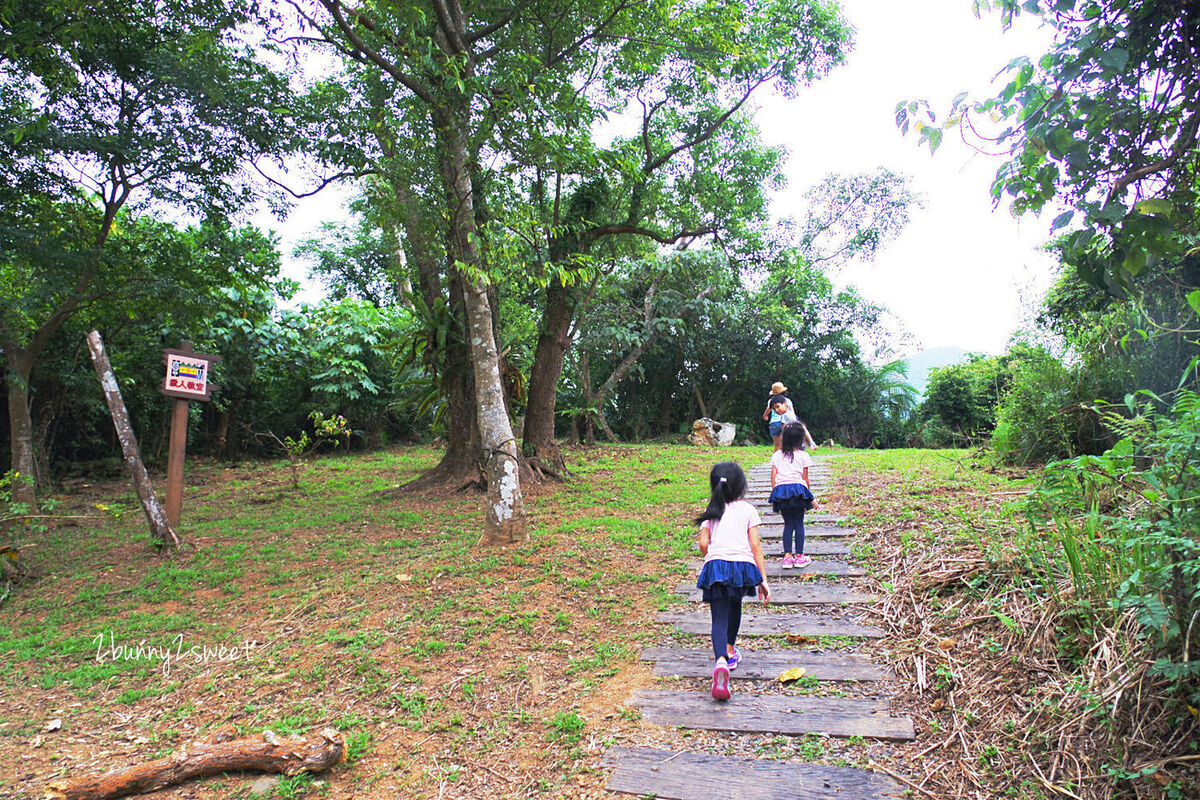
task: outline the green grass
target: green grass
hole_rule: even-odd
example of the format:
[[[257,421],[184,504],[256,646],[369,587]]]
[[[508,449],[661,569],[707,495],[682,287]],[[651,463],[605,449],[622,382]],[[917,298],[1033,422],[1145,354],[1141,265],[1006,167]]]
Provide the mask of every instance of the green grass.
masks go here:
[[[632,663],[653,627],[630,624],[674,600],[673,588],[694,556],[692,518],[708,500],[707,474],[714,460],[734,455],[748,465],[767,460],[763,447],[719,453],[657,444],[605,446],[568,451],[571,480],[533,500],[529,541],[499,552],[477,548],[483,497],[471,494],[412,499],[391,490],[435,463],[440,453],[425,447],[317,460],[302,471],[298,491],[278,464],[188,465],[189,488],[181,531],[189,546],[165,555],[153,551],[136,499],[121,485],[101,502],[123,513],[98,516],[87,528],[52,527],[33,549],[44,578],[8,598],[0,622],[0,704],[76,708],[70,724],[101,732],[95,746],[112,747],[112,720],[135,714],[150,741],[145,754],[170,751],[201,733],[227,724],[250,736],[268,727],[282,735],[310,733],[331,724],[346,732],[350,765],[331,772],[335,796],[350,796],[380,773],[383,796],[436,797],[438,784],[392,785],[395,755],[429,738],[419,758],[468,746],[504,762],[526,752],[550,774],[571,776],[585,729],[584,702],[618,671]],[[183,648],[185,657],[164,675],[162,658],[95,658],[98,635],[105,647]],[[258,642],[248,658],[236,663],[192,663],[185,654],[191,646],[236,645],[250,638]],[[548,699],[536,708],[512,705],[540,669]],[[280,782],[277,796],[315,795],[322,783],[299,777]],[[208,782],[216,797],[239,797],[239,782]],[[37,730],[22,723],[0,727],[0,736],[21,738]],[[637,713],[629,710],[615,721],[634,726]],[[96,500],[66,496],[64,507]]]

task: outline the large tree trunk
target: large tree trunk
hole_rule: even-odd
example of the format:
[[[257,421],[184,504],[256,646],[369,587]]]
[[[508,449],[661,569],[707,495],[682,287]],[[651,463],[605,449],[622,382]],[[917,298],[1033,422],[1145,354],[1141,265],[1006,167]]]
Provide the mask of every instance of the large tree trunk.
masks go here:
[[[8,341],[6,345],[8,410],[11,434],[11,469],[18,477],[12,482],[12,501],[28,505],[31,512],[36,502],[36,472],[32,422],[29,395],[29,379],[34,358],[27,349],[21,350]]]
[[[481,544],[493,546],[521,541],[525,538],[527,521],[520,485],[518,450],[506,407],[500,371],[500,360],[493,327],[493,319],[478,246],[478,231],[474,211],[471,168],[466,134],[469,112],[465,102],[458,114],[441,120],[440,130],[446,150],[447,184],[451,189],[455,200],[453,221],[454,249],[462,265],[468,344],[475,385],[475,409],[479,430],[487,488],[487,508]]]
[[[447,488],[458,490],[485,486],[485,479],[479,460],[480,445],[478,422],[472,406],[474,385],[466,336],[468,323],[464,311],[465,297],[461,280],[449,265],[450,278],[446,281],[453,328],[445,340],[445,353],[438,353],[439,341],[438,330],[427,330],[427,366],[441,364],[439,380],[442,394],[447,400],[448,425],[446,435],[447,445],[442,458],[437,465],[406,485],[406,489]],[[398,222],[404,233],[407,264],[413,269],[422,304],[431,312],[443,297],[442,275],[443,264],[454,260],[446,257],[446,251],[455,249],[452,232],[443,227],[445,246],[439,246],[431,233],[435,228],[421,202],[408,187],[392,180],[390,184],[398,213]],[[379,141],[387,155],[394,155],[394,149],[386,136],[380,136]]]
[[[567,288],[556,280],[547,287],[542,329],[539,335],[529,385],[523,442],[525,454],[530,460],[531,468],[557,476],[566,475],[566,470],[563,455],[554,438],[556,395],[567,347],[572,315]]]

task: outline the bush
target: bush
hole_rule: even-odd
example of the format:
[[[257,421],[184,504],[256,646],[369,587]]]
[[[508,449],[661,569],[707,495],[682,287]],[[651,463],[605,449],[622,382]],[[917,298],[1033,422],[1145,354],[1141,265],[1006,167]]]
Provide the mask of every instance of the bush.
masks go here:
[[[992,443],[998,456],[1005,462],[1024,465],[1068,458],[1080,454],[1097,454],[1112,445],[1115,439],[1101,424],[1094,406],[1100,387],[1095,386],[1087,371],[1066,365],[1043,348],[1027,348],[1009,363],[1011,377],[995,416],[996,422]]]
[[[1115,623],[1115,618],[1127,613],[1135,616],[1142,643],[1155,662],[1153,670],[1173,682],[1180,697],[1196,707],[1200,700],[1200,600],[1200,395],[1185,391],[1168,413],[1158,413],[1149,402],[1139,407],[1129,400],[1130,419],[1105,411],[1103,422],[1123,437],[1102,455],[1086,455],[1046,465],[1043,484],[1032,509],[1034,528],[1026,551],[1052,597],[1070,610],[1069,618]],[[1059,579],[1069,579],[1069,591]]]
[[[918,436],[926,446],[961,446],[977,443],[995,427],[995,410],[1000,396],[1007,382],[1003,359],[974,356],[970,361],[933,370],[930,376],[924,402],[920,409],[920,417],[925,421]]]

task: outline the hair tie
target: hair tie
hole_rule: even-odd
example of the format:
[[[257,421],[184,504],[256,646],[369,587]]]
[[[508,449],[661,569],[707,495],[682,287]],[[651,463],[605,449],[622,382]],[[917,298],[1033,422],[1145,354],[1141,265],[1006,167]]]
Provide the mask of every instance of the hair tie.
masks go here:
[[[720,477],[719,479],[719,483],[726,483],[727,481],[726,477]]]

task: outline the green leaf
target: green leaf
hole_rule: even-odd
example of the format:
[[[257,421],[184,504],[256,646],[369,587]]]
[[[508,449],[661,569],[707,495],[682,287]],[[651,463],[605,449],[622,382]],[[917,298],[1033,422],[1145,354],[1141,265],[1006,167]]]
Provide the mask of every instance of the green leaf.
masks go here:
[[[1101,54],[1099,60],[1103,65],[1119,72],[1125,69],[1129,60],[1129,52],[1123,48],[1113,48],[1106,51]]]
[[[1013,618],[998,611],[993,610],[993,614],[1008,630],[1013,631],[1017,630],[1018,626],[1017,622]]]
[[[1055,217],[1051,226],[1051,232],[1052,232],[1068,225],[1071,221],[1074,215],[1074,210],[1068,210]]]
[[[1113,458],[1128,458],[1132,456],[1134,451],[1133,443],[1131,437],[1125,437],[1116,443],[1109,451],[1107,455]]]
[[[1123,266],[1131,275],[1136,276],[1140,274],[1145,268],[1147,261],[1147,255],[1145,250],[1139,247],[1132,247],[1125,255]]]
[[[1145,215],[1150,214],[1161,214],[1169,217],[1174,212],[1174,206],[1170,201],[1159,198],[1150,198],[1141,201],[1136,204],[1135,209],[1138,213]]]
[[[1126,214],[1126,210],[1123,204],[1118,202],[1111,202],[1103,207],[1100,213],[1101,218],[1114,223],[1121,221]]]
[[[1186,299],[1189,305],[1197,315],[1200,315],[1200,289],[1191,291],[1186,295]]]
[[[1095,230],[1091,228],[1087,228],[1076,233],[1070,237],[1069,246],[1073,253],[1077,253],[1089,244],[1095,235]]]

